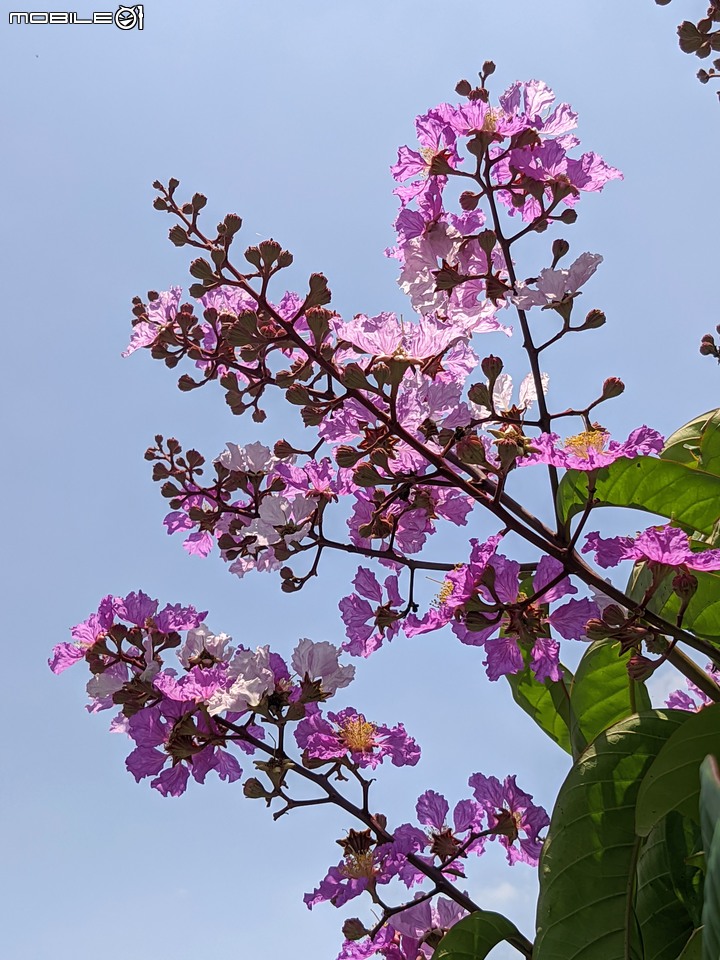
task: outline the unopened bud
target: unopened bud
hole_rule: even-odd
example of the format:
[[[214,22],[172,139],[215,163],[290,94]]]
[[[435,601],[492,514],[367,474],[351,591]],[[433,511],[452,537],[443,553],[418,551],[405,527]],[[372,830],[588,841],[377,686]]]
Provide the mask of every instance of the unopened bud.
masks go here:
[[[702,341],[700,345],[699,350],[700,354],[705,356],[714,355],[716,351],[715,343],[710,343],[706,341]]]
[[[602,391],[602,399],[605,400],[617,397],[623,393],[625,389],[624,383],[618,377],[611,377],[604,380]]]
[[[687,603],[692,598],[696,591],[698,586],[698,578],[688,571],[677,573],[672,581],[672,588],[674,592],[679,598]]]
[[[493,355],[491,355],[481,360],[481,369],[490,382],[491,386],[497,379],[503,369],[503,363],[501,359]]]
[[[501,439],[496,442],[497,455],[504,472],[508,472],[514,465],[521,452],[520,448],[514,440],[510,439]]]
[[[485,447],[480,437],[475,434],[472,434],[461,439],[456,446],[456,452],[458,457],[466,464],[487,464],[487,459]]]
[[[359,918],[350,918],[345,921],[342,927],[342,932],[347,941],[358,941],[366,936],[370,933]]]
[[[585,629],[585,633],[590,641],[605,639],[608,635],[608,627],[602,620],[596,619],[592,619],[587,622]]]
[[[612,627],[619,627],[623,625],[627,618],[625,611],[619,606],[615,604],[609,604],[602,612],[602,621]]]
[[[606,323],[606,316],[604,312],[598,309],[592,309],[587,315],[582,328],[589,329],[595,329],[600,327]]]
[[[553,241],[552,247],[553,261],[553,269],[561,259],[569,252],[570,246],[568,242],[562,238],[558,238]]]
[[[274,446],[274,455],[279,459],[285,459],[291,457],[295,452],[294,447],[285,439],[277,440]]]
[[[636,682],[640,682],[651,676],[656,667],[656,663],[643,655],[635,652],[629,659],[627,665],[627,671],[630,678]]]

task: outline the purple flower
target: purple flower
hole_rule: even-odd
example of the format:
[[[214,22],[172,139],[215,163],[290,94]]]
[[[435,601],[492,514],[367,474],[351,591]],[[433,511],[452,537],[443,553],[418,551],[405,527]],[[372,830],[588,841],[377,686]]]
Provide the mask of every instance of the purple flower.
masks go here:
[[[174,287],[169,291],[160,293],[157,298],[149,303],[147,307],[147,319],[141,320],[134,325],[129,345],[121,356],[126,357],[139,348],[152,345],[162,331],[173,324],[182,292],[181,287]]]
[[[458,802],[453,811],[452,826],[448,826],[449,805],[445,797],[429,789],[417,799],[416,814],[418,822],[429,828],[425,837],[423,849],[429,848],[432,857],[439,857],[441,862],[451,864],[455,871],[462,873],[462,867],[457,857],[465,858],[468,852],[482,854],[484,847],[484,838],[471,836],[481,831],[482,808],[472,799],[465,799]]]
[[[199,612],[192,606],[183,607],[179,604],[167,604],[155,618],[155,628],[162,633],[168,633],[190,630],[198,628],[207,615],[207,611]]]
[[[679,689],[672,692],[666,700],[666,707],[688,711],[698,712],[713,702],[703,691],[690,681],[685,679],[689,693]],[[715,682],[720,682],[720,671],[712,662],[708,662],[705,667],[706,672]]]
[[[543,434],[533,439],[532,443],[537,452],[518,461],[519,466],[540,463],[550,464],[559,468],[589,471],[605,467],[622,457],[629,459],[661,452],[665,440],[658,432],[646,426],[641,426],[632,432],[625,442],[610,440],[608,434],[601,430],[586,431],[563,441],[555,434]]]
[[[64,642],[55,646],[48,662],[53,673],[59,674],[75,663],[84,658],[88,650],[100,639],[105,636],[114,621],[115,611],[115,602],[113,597],[110,595],[103,598],[96,613],[92,614],[84,621],[71,628],[72,642]]]
[[[402,723],[392,728],[370,722],[353,708],[347,708],[337,713],[329,713],[326,720],[322,715],[319,707],[315,704],[307,704],[305,718],[298,725],[295,731],[295,737],[299,747],[311,758],[325,760],[345,757],[349,754],[352,762],[361,767],[369,767],[373,769],[389,756],[394,766],[415,765],[420,757],[420,750],[415,740],[408,736]]]
[[[501,535],[494,535],[484,542],[471,538],[471,553],[468,563],[459,565],[446,576],[434,606],[421,619],[411,613],[404,621],[403,630],[408,637],[436,630],[453,621],[457,612],[479,589],[480,580],[502,537]],[[488,635],[494,631],[494,626],[489,631]]]
[[[341,599],[339,605],[348,639],[341,648],[354,656],[367,657],[381,646],[384,639],[390,640],[399,632],[399,607],[403,604],[398,589],[398,579],[396,575],[391,575],[386,578],[382,587],[373,572],[366,568],[359,567],[353,582],[357,593]]]
[[[142,778],[153,777],[150,785],[164,796],[179,796],[185,791],[190,773],[198,783],[203,783],[209,770],[215,770],[220,778],[232,782],[240,778],[242,773],[236,758],[218,746],[210,745],[210,741],[222,742],[220,733],[212,722],[195,712],[195,704],[166,698],[158,705],[141,710],[128,719],[127,732],[137,745],[126,759],[126,767],[139,783]]]
[[[677,568],[691,569],[703,571],[720,569],[720,549],[712,549],[695,552],[690,549],[688,535],[680,529],[669,526],[650,527],[635,538],[621,536],[605,539],[596,532],[587,534],[582,553],[595,552],[596,563],[605,568],[615,566],[623,560],[644,561],[654,564]]]
[[[314,891],[305,895],[304,900],[309,909],[321,902],[329,902],[338,908],[366,890],[370,883],[383,886],[399,875],[407,863],[407,855],[416,852],[422,845],[422,834],[413,828],[406,830],[397,828],[394,841],[376,846],[369,830],[361,831],[350,830],[347,838],[339,842],[344,851],[344,858],[337,866],[331,867],[325,877]]]
[[[534,866],[538,863],[541,847],[540,831],[549,825],[549,818],[544,808],[532,804],[532,796],[517,788],[515,775],[506,777],[502,784],[494,776],[488,777],[476,772],[468,781],[480,806],[486,815],[491,838],[497,837],[506,849],[508,862],[512,865],[520,860]]]

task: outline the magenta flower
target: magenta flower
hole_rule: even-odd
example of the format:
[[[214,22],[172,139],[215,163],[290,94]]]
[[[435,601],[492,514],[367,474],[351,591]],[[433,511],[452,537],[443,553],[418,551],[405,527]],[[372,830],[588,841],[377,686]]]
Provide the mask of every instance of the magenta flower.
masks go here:
[[[408,829],[397,828],[393,842],[375,846],[369,830],[360,832],[351,829],[347,838],[339,842],[344,851],[344,857],[338,865],[330,868],[325,877],[314,891],[305,895],[304,900],[309,909],[322,902],[329,902],[338,908],[368,889],[369,884],[384,885],[400,875],[401,870],[407,865],[407,855],[416,852],[422,844],[422,833],[412,828]]]
[[[448,825],[449,805],[445,797],[429,789],[417,799],[416,814],[419,823],[427,827],[423,849],[428,849],[432,856],[428,861],[432,863],[435,857],[448,864],[461,875],[463,871],[459,857],[465,858],[468,853],[482,854],[484,847],[484,838],[471,836],[482,831],[482,809],[473,799],[463,799],[456,804],[453,811],[452,825]]]
[[[220,739],[221,735],[212,722],[195,713],[195,704],[165,698],[158,705],[144,709],[130,717],[127,723],[127,732],[137,745],[126,759],[126,766],[137,782],[148,777],[154,777],[150,785],[164,796],[179,796],[185,791],[190,774],[199,783],[204,783],[207,773],[214,769],[221,779],[233,782],[241,777],[242,772],[236,758],[219,746],[203,745],[204,737]],[[197,726],[198,734],[184,733],[171,740],[176,728],[191,718]],[[180,749],[185,754],[181,758]]]
[[[493,589],[498,600],[509,607],[500,624],[495,624],[483,631],[468,630],[463,623],[457,623],[453,630],[462,642],[473,645],[483,644],[487,655],[485,663],[489,679],[496,680],[502,675],[518,673],[524,665],[519,638],[524,637],[531,643],[530,666],[538,681],[549,679],[560,681],[562,674],[559,661],[559,643],[550,637],[547,628],[551,627],[565,639],[584,639],[587,621],[597,614],[597,606],[590,599],[570,600],[546,614],[542,609],[567,595],[577,593],[576,589],[565,576],[551,588],[543,589],[563,571],[562,563],[548,556],[542,556],[532,581],[533,593],[542,592],[535,603],[528,605],[520,592],[520,564],[497,554],[492,561],[495,577]],[[506,635],[495,639],[489,638],[502,625]],[[486,588],[486,599],[490,594]]]
[[[52,656],[48,662],[53,673],[59,674],[75,663],[84,658],[88,650],[100,639],[105,636],[114,622],[114,598],[110,595],[103,598],[96,613],[90,615],[88,619],[72,627],[71,634],[73,641],[60,643],[53,648]]]
[[[299,746],[311,758],[322,760],[340,759],[349,755],[352,762],[361,767],[374,769],[388,756],[397,767],[407,765],[414,766],[420,758],[420,750],[415,740],[408,736],[402,723],[392,728],[370,722],[353,708],[347,708],[337,713],[330,713],[324,719],[318,704],[307,704],[306,716],[298,725],[295,731],[295,738]]]
[[[605,431],[597,430],[586,431],[563,441],[555,434],[543,434],[531,441],[537,452],[517,461],[518,466],[540,463],[550,464],[559,468],[589,471],[604,467],[623,457],[629,459],[661,452],[665,439],[656,431],[646,426],[641,426],[632,432],[626,441],[622,442],[611,440]]]
[[[720,549],[713,549],[696,552],[690,549],[688,534],[681,530],[668,525],[663,527],[650,527],[635,538],[621,536],[605,539],[596,532],[589,533],[586,537],[586,542],[582,549],[583,553],[594,552],[596,563],[605,568],[615,566],[623,560],[644,561],[654,564],[677,568],[691,569],[703,571],[720,569]]]
[[[470,598],[479,591],[481,578],[501,539],[502,535],[494,535],[484,542],[471,538],[471,553],[468,563],[459,565],[446,576],[434,606],[421,618],[411,613],[405,620],[403,626],[404,633],[409,637],[436,630],[454,621],[456,614]],[[495,628],[489,630],[489,635]]]
[[[353,582],[357,593],[340,599],[339,606],[348,639],[341,648],[354,656],[367,657],[381,646],[385,638],[392,640],[399,630],[398,618],[402,601],[398,589],[398,579],[396,575],[391,575],[386,578],[382,587],[370,569],[359,567]]]
[[[494,776],[488,777],[476,772],[468,781],[480,806],[486,815],[489,829],[494,831],[490,836],[493,840],[496,836],[506,849],[508,862],[513,865],[520,860],[534,866],[538,863],[542,842],[539,836],[540,831],[549,825],[550,820],[544,808],[532,804],[532,796],[517,788],[515,775],[506,777],[502,784]]]
[[[146,315],[147,319],[141,320],[134,325],[129,345],[121,355],[125,358],[141,347],[151,346],[163,330],[172,326],[176,315],[182,293],[182,287],[173,287],[168,291],[160,293],[155,300],[149,302]]]

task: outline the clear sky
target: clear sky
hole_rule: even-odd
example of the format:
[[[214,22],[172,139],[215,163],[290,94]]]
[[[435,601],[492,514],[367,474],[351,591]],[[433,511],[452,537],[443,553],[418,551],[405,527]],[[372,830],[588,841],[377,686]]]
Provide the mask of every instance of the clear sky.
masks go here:
[[[399,144],[411,141],[414,115],[451,96],[457,79],[474,76],[487,57],[497,61],[496,93],[515,79],[543,78],[579,111],[582,142],[625,172],[625,179],[582,201],[579,224],[563,231],[577,254],[586,249],[606,257],[583,300],[608,312],[608,326],[559,350],[549,365],[553,406],[592,392],[611,374],[627,381],[626,395],[608,408],[607,425],[621,437],[641,422],[665,432],[718,403],[719,370],[696,352],[700,336],[717,324],[719,103],[694,77],[698,63],[677,51],[674,25],[703,6],[689,0],[660,8],[649,0],[523,0],[458,4],[424,0],[277,0],[272,4],[224,0],[150,0],[142,33],[105,26],[8,26],[6,2],[0,26],[3,131],[2,252],[5,335],[3,355],[5,669],[0,954],[10,960],[243,957],[331,960],[339,947],[341,914],[328,905],[308,913],[301,900],[339,857],[335,841],[350,824],[322,808],[273,821],[264,806],[212,778],[177,800],[166,800],[125,773],[126,742],[107,734],[108,715],[87,716],[81,668],[54,679],[45,665],[50,649],[107,594],[141,588],[154,596],[210,609],[209,625],[249,645],[270,642],[287,653],[299,636],[341,641],[337,604],[356,565],[335,563],[300,596],[283,596],[270,576],[236,581],[217,558],[190,558],[160,524],[165,510],[142,454],[156,432],[176,436],[213,457],[226,443],[281,437],[282,419],[261,429],[231,416],[218,390],[181,395],[170,372],[144,354],[123,361],[132,295],[187,282],[187,255],[166,242],[168,219],[151,209],[153,179],[177,176],[186,192],[205,191],[211,224],[228,210],[242,214],[248,243],[273,235],[297,256],[291,282],[301,289],[309,271],[325,271],[342,314],[408,310],[382,249],[391,243],[395,202],[388,170]],[[445,791],[452,802],[466,794],[469,773],[518,774],[519,783],[549,808],[568,762],[511,704],[506,685],[486,682],[478,652],[435,634],[397,642],[362,665],[348,700],[384,723],[403,722],[424,748],[424,761],[411,771],[381,770],[376,802],[395,823],[411,817],[414,798],[427,787]],[[522,864],[509,869],[497,850],[486,856],[467,888],[480,905],[505,911],[531,935],[535,878]],[[545,265],[537,245],[522,276]],[[499,334],[478,347],[486,353],[506,347]],[[368,911],[358,900],[348,912]]]

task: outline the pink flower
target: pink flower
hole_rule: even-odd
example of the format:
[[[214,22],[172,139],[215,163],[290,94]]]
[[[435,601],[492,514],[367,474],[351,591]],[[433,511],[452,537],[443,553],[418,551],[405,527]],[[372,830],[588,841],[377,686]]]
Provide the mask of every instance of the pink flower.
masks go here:
[[[306,716],[298,725],[295,731],[295,737],[299,747],[311,758],[323,760],[339,759],[348,756],[359,767],[374,769],[388,756],[395,766],[415,765],[420,757],[420,750],[415,740],[408,736],[402,723],[393,728],[370,722],[353,708],[347,708],[337,713],[330,713],[324,718],[318,705],[309,703],[306,708]]]
[[[544,808],[532,804],[532,796],[517,788],[515,775],[506,777],[502,784],[493,776],[487,777],[477,772],[469,778],[469,784],[473,789],[476,799],[487,817],[488,829],[495,830],[491,838],[497,837],[506,849],[508,862],[512,865],[519,861],[537,866],[541,849],[540,831],[549,825],[550,820]]]
[[[391,640],[399,631],[399,609],[403,603],[398,591],[398,579],[396,575],[391,575],[386,578],[382,587],[370,569],[359,567],[353,582],[357,592],[341,599],[339,605],[348,640],[342,645],[342,649],[354,656],[367,657],[381,646],[385,638]]]
[[[596,532],[588,533],[582,553],[595,552],[596,563],[605,568],[615,566],[623,560],[643,561],[669,567],[692,569],[703,571],[720,569],[720,549],[713,549],[696,552],[690,549],[688,534],[679,529],[669,525],[649,528],[634,538],[621,536],[605,539]]]
[[[661,452],[665,439],[656,431],[646,426],[641,426],[632,432],[626,441],[620,442],[609,439],[609,435],[601,430],[586,431],[563,441],[555,434],[541,434],[538,438],[533,438],[532,443],[537,452],[517,461],[519,467],[539,463],[546,463],[560,468],[587,471],[595,470],[606,466],[623,457],[629,459]]]

